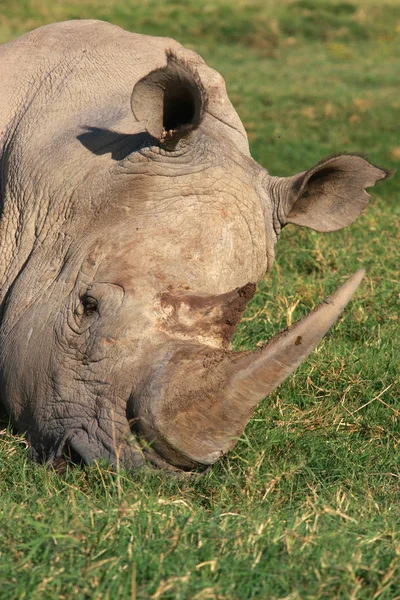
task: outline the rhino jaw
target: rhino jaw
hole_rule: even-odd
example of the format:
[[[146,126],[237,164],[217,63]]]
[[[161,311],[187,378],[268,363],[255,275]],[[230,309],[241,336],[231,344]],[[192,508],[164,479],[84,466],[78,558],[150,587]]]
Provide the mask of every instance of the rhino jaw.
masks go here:
[[[294,371],[315,347],[342,312],[362,280],[365,272],[361,268],[315,309],[295,324],[278,334],[262,348],[252,352],[235,352],[228,350],[217,350],[195,343],[182,345],[172,352],[144,390],[138,403],[133,410],[135,414],[136,430],[148,445],[148,454],[150,459],[167,463],[181,469],[190,470],[202,465],[210,465],[233,447],[243,432],[256,406]]]

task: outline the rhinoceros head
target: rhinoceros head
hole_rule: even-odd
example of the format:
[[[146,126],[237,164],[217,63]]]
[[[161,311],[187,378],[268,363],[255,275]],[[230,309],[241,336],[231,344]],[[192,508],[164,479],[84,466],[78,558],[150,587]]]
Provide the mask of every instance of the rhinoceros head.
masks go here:
[[[251,159],[244,130],[226,95],[223,80],[196,55],[170,40],[137,37],[107,25],[74,23],[44,28],[24,42],[30,48],[42,45],[56,29],[75,52],[81,51],[82,59],[55,66],[49,76],[40,71],[41,84],[29,90],[5,137],[3,155],[4,188],[2,243],[8,258],[3,267],[0,376],[3,402],[19,429],[26,432],[36,459],[53,461],[67,453],[88,462],[102,457],[136,467],[147,461],[165,468],[189,470],[211,464],[236,444],[257,404],[274,389],[304,360],[341,312],[363,277],[360,270],[315,311],[255,352],[233,352],[230,342],[246,305],[255,292],[256,283],[273,264],[275,242],[287,222],[323,231],[334,231],[351,223],[365,207],[369,197],[365,190],[388,174],[357,155],[336,155],[291,178],[274,177]],[[109,46],[95,43],[96,31],[107,37]],[[115,64],[121,46],[125,49],[124,59]]]

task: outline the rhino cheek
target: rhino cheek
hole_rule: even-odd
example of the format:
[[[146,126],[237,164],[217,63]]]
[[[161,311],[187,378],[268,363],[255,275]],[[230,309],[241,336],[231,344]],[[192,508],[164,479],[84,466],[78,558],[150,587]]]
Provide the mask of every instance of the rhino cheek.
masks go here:
[[[120,348],[111,335],[90,338],[88,331],[78,335],[71,328],[71,310],[61,310],[56,317],[46,310],[46,304],[42,302],[30,310],[14,327],[7,340],[7,350],[2,353],[1,386],[5,391],[4,396],[13,407],[14,422],[21,432],[27,432],[27,439],[32,449],[33,457],[40,462],[51,462],[65,455],[86,463],[102,458],[113,464],[120,460],[131,467],[143,465],[142,452],[131,435],[126,417],[126,402],[132,387],[132,365],[122,360]],[[125,355],[132,355],[132,347],[125,347]],[[110,329],[116,329],[111,321]]]

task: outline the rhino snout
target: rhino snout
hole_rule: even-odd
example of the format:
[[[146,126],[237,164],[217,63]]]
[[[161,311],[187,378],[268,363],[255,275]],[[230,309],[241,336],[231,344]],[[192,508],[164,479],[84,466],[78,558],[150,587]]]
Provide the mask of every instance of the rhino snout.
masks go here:
[[[364,273],[362,269],[357,272],[307,316],[276,336],[262,348],[252,352],[235,352],[229,349],[217,349],[194,343],[179,344],[153,374],[139,396],[130,398],[128,412],[135,432],[144,443],[145,453],[151,462],[161,460],[180,469],[188,470],[213,464],[219,457],[231,449],[242,434],[256,406],[296,369],[318,343],[341,313],[362,280]]]

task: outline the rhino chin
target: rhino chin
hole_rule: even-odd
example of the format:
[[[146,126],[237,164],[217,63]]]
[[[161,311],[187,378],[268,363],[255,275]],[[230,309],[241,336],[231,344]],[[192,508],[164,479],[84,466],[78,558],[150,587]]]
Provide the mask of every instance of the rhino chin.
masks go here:
[[[144,390],[140,400],[135,406],[135,430],[148,446],[148,456],[150,461],[165,468],[165,463],[179,469],[190,470],[212,464],[233,447],[243,432],[256,406],[294,371],[315,347],[341,313],[351,298],[364,276],[364,270],[360,269],[314,310],[302,319],[277,335],[262,348],[252,352],[237,352],[212,349],[196,344],[187,344],[176,349]]]

